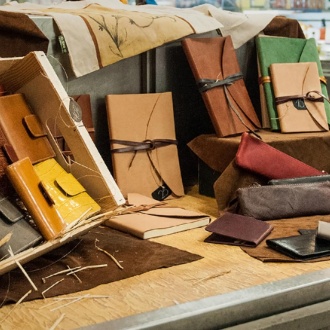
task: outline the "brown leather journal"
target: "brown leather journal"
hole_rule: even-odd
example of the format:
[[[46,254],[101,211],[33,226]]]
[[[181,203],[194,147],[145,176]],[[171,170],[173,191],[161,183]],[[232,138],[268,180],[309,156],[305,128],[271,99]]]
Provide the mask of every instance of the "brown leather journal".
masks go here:
[[[184,193],[178,156],[172,99],[171,91],[163,93],[137,94],[129,94],[107,95],[106,100],[113,170],[116,181],[124,196],[128,193],[138,193],[158,200],[162,200],[169,196],[182,196]]]
[[[53,239],[62,234],[66,226],[64,221],[57,211],[51,198],[47,193],[47,190],[43,188],[41,181],[35,171],[29,158],[24,158],[6,167],[6,172],[16,191],[28,211],[45,239],[49,240]]]
[[[278,114],[281,132],[308,132],[329,131],[322,92],[320,86],[318,68],[316,62],[299,62],[297,63],[275,63],[270,65],[270,72],[275,99],[276,109]]]
[[[271,225],[266,222],[247,216],[227,212],[219,218],[215,220],[205,228],[208,231],[213,233],[205,239],[205,242],[231,245],[250,246],[255,247],[268,236],[273,229]]]
[[[201,38],[187,38],[182,41],[182,45],[192,71],[197,83],[217,136],[221,137],[238,134],[243,132],[260,128],[260,123],[247,91],[232,42],[231,37],[225,37]]]
[[[0,97],[0,128],[5,136],[6,142],[2,147],[12,162],[28,157],[29,157],[32,163],[35,163],[54,157],[55,153],[51,146],[47,136],[43,129],[38,117],[31,111],[25,99],[23,94],[13,94]]]

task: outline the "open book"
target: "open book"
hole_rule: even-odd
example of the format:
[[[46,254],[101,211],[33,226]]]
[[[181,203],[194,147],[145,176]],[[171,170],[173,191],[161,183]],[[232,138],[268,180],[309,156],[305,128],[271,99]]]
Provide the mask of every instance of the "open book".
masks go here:
[[[208,225],[211,219],[210,216],[194,211],[176,207],[170,207],[165,204],[147,197],[146,198],[147,203],[141,201],[137,204],[133,202],[133,197],[141,197],[137,194],[131,194],[129,197],[129,203],[138,206],[144,206],[141,210],[112,217],[103,224],[118,230],[129,233],[142,239],[147,239],[171,234]]]

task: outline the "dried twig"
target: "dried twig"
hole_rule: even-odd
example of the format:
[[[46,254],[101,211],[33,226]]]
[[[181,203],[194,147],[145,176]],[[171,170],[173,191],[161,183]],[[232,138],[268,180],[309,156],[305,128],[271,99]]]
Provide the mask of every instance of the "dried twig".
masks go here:
[[[104,253],[110,257],[120,269],[123,269],[123,267],[117,260],[114,256],[105,250],[97,246],[96,241],[97,243],[98,239],[95,239],[95,247],[100,251]]]
[[[13,257],[14,260],[17,266],[20,268],[24,275],[28,280],[35,291],[38,291],[38,289],[34,283],[25,270],[16,258],[11,247],[12,246],[9,246],[8,251],[11,257]]]
[[[73,274],[72,275],[80,282],[78,283],[82,283],[82,281],[75,273]],[[71,268],[70,267],[68,264],[67,266],[68,270],[71,271],[75,269]]]
[[[83,270],[95,268],[107,267],[109,265],[105,264],[102,264],[98,265],[94,265],[82,267],[76,270],[70,272],[65,275],[72,275],[77,272],[79,272]]]
[[[216,278],[222,276],[231,272],[229,269],[228,271],[224,271],[218,274],[212,275],[202,278],[199,279],[194,282],[194,284],[204,281],[205,281]]]
[[[45,283],[47,278],[48,278],[58,275],[65,273],[67,273],[73,270],[75,270],[81,268],[81,266],[76,266],[78,267],[66,269],[58,272],[54,273],[42,278],[43,283]]]
[[[66,314],[62,314],[55,322],[51,327],[49,330],[54,330],[63,319],[65,315]]]
[[[56,282],[46,289],[41,293],[43,297],[44,298],[45,298],[44,293],[45,293],[56,285],[63,281],[64,279],[63,277],[62,279]]]

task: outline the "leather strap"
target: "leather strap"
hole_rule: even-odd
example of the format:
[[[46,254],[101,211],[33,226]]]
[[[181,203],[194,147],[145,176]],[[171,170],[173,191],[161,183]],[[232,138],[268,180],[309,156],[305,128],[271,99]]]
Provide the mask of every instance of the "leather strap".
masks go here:
[[[150,140],[148,139],[141,142],[137,142],[124,140],[111,139],[110,142],[112,143],[116,143],[124,145],[128,146],[127,147],[117,148],[111,150],[111,152],[117,153],[130,152],[145,150],[149,151],[158,148],[167,146],[172,144],[176,145],[178,144],[177,140],[167,139],[156,139]]]
[[[275,100],[276,105],[299,99],[302,99],[314,102],[324,102],[325,97],[321,95],[320,94],[319,92],[315,91],[309,91],[311,92],[307,92],[306,95],[298,95],[286,96],[276,97]],[[320,96],[318,97],[316,97],[312,94],[315,93]]]
[[[240,71],[239,73],[234,74],[227,77],[222,80],[214,79],[202,79],[197,82],[198,87],[200,92],[204,92],[215,87],[231,85],[232,84],[236,81],[242,79],[243,79],[243,75]]]

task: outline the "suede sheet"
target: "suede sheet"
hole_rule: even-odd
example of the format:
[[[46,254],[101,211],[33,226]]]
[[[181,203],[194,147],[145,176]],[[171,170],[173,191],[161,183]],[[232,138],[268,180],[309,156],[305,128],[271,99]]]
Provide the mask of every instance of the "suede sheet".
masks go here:
[[[168,246],[147,240],[139,239],[127,234],[106,227],[102,226],[92,229],[85,235],[66,244],[46,254],[31,261],[23,266],[39,291],[34,290],[20,269],[16,268],[0,277],[0,307],[6,304],[15,303],[20,299],[30,290],[33,290],[23,301],[28,301],[43,298],[42,292],[48,289],[43,295],[48,298],[90,289],[99,285],[121,280],[153,270],[170,267],[199,260],[201,256]],[[80,271],[76,274],[78,278],[72,275],[60,274],[46,279],[49,275],[71,268],[98,265],[105,265],[107,267],[91,268]],[[99,248],[109,253],[119,262],[123,269],[119,268],[115,262]],[[50,288],[54,284],[59,281],[59,283]],[[44,283],[42,278],[46,278]]]
[[[33,21],[25,14],[20,13],[4,12],[0,12],[0,57],[19,57],[27,55],[30,51],[42,51],[46,53],[48,48],[49,40],[41,31]]]

